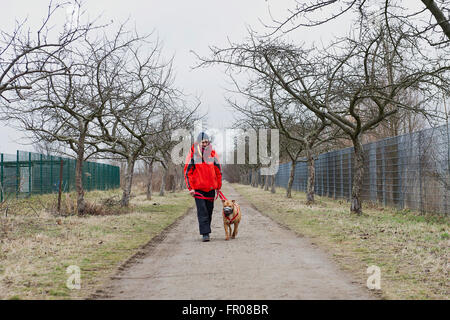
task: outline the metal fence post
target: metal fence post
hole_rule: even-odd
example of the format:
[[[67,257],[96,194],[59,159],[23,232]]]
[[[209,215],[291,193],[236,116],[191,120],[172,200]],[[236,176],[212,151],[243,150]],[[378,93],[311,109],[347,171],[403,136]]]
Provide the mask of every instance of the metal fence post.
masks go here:
[[[101,187],[102,178],[101,175],[102,174],[100,164],[98,163],[96,164],[97,180],[98,178],[97,183],[97,189],[100,189]]]
[[[329,167],[329,154],[326,154],[326,166],[327,164],[326,171],[327,186],[326,195],[328,197],[330,197],[330,190]]]
[[[321,171],[320,169],[321,175],[321,196],[325,195],[324,194],[324,172],[323,157],[322,158],[320,162],[321,163],[320,165]]]
[[[344,191],[343,193],[344,186],[343,179],[344,181],[343,174],[343,156],[342,151],[339,152],[340,156],[340,184],[341,188],[340,197],[341,199],[344,198]]]
[[[336,199],[336,184],[337,186],[336,179],[336,156],[337,152],[334,152],[333,155],[333,198]]]
[[[385,149],[385,140],[383,141],[382,150],[382,189],[383,205],[386,206],[386,168]]]
[[[40,194],[43,194],[43,156],[44,155],[40,154]]]
[[[105,175],[104,177],[105,173],[104,166],[106,165],[102,164],[101,163],[102,181],[102,188],[100,189],[105,190]],[[258,176],[257,174],[257,178],[258,180]]]
[[[19,191],[20,179],[19,159],[19,150],[17,150],[16,155],[16,198],[18,198]]]
[[[67,184],[66,182],[67,188],[67,192],[70,192],[70,174],[71,168],[70,163],[70,159],[68,159],[66,160],[67,172]]]
[[[91,164],[88,160],[88,162],[86,162],[87,167],[87,171],[88,175],[87,176],[89,180],[88,181],[88,190],[91,191],[92,189],[92,181],[91,168]]]
[[[398,196],[397,194],[398,200],[398,207],[401,209],[405,208],[404,207],[403,186],[403,165],[404,159],[403,148],[403,143],[399,142],[404,140],[402,136],[402,139],[397,139],[397,170],[398,189],[397,187]]]
[[[54,190],[53,189],[53,180],[54,182],[53,177],[53,156],[50,156],[50,182],[51,192],[52,194]]]
[[[111,189],[112,181],[112,170],[111,170],[112,168],[109,164],[108,166],[108,189]]]
[[[4,182],[4,164],[3,159],[4,161],[4,156],[2,152],[1,157],[1,170],[0,174],[1,178],[0,179],[1,179],[0,202],[3,202],[4,198],[4,187],[5,189]]]
[[[63,174],[63,160],[61,156],[60,159],[60,164],[59,177],[59,181],[58,198],[58,204],[57,209],[60,214],[61,208],[61,204],[62,188],[62,184],[63,178],[62,180]]]
[[[423,213],[423,200],[422,181],[422,132],[419,133],[418,150],[418,155],[419,175],[419,189],[420,207],[420,212]]]
[[[450,184],[450,134],[448,118],[449,113],[447,112],[446,111],[447,115],[446,124],[446,128],[447,134],[446,132],[447,144],[447,183]],[[444,209],[446,214],[449,214],[450,212],[448,209],[448,202],[449,204],[448,197],[448,193],[445,193],[445,198]],[[446,109],[446,105],[444,101],[444,105]]]
[[[351,201],[352,197],[352,149],[350,149],[348,155],[348,167],[349,175],[348,173],[349,181],[349,201]]]
[[[32,167],[31,156],[31,152],[29,152],[29,158],[28,156],[29,160],[29,178],[28,176],[29,180],[28,182],[29,184],[29,196],[31,196],[32,188]]]

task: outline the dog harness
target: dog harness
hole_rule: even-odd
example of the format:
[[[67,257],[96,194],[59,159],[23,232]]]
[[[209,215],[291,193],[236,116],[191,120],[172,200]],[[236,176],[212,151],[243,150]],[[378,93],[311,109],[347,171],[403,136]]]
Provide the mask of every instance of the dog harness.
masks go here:
[[[231,220],[228,216],[227,217],[223,211],[223,213],[224,217],[227,218],[228,222],[229,220],[229,223],[233,222],[236,218],[237,217],[238,217],[240,209],[234,204],[233,205],[236,209],[236,213],[232,219]]]
[[[220,190],[218,190],[216,196],[214,197],[206,197],[200,193],[199,192],[195,192],[194,195],[195,198],[208,200],[211,201],[215,201],[219,196],[221,199],[222,200],[228,200]],[[232,222],[236,219],[239,214],[240,209],[234,203],[233,205],[236,209],[236,214],[231,219],[227,216],[225,214],[223,210],[223,213],[224,217],[231,223]]]

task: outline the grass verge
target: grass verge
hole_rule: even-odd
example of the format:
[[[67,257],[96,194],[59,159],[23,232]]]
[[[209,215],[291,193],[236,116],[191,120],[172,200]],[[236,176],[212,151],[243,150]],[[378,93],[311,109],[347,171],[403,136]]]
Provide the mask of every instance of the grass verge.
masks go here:
[[[275,194],[246,185],[232,184],[234,188],[261,212],[296,232],[309,238],[332,255],[341,268],[352,273],[358,281],[365,284],[369,275],[365,272],[370,265],[377,265],[381,271],[381,289],[377,293],[382,299],[450,299],[449,269],[449,252],[450,244],[449,229],[450,221],[449,217],[432,215],[420,215],[409,211],[365,205],[363,216],[357,216],[349,213],[349,203],[317,196],[315,205],[306,205],[305,193],[293,191],[291,200],[285,197],[285,189],[277,188]]]
[[[30,210],[28,205],[22,211],[1,218],[0,227],[0,299],[82,299],[89,296],[115,273],[118,266],[138,251],[140,247],[148,242],[183,214],[193,205],[191,197],[185,191],[180,193],[168,193],[163,197],[155,195],[152,200],[146,200],[144,194],[139,194],[131,200],[131,208],[128,213],[113,215],[80,217],[76,216],[58,217],[36,209]],[[66,274],[66,268],[72,265],[78,266],[81,271],[81,290],[71,290],[65,285],[70,274]],[[87,192],[86,197],[90,202],[120,194],[120,190]],[[30,198],[28,203],[42,203],[55,196],[45,195]]]

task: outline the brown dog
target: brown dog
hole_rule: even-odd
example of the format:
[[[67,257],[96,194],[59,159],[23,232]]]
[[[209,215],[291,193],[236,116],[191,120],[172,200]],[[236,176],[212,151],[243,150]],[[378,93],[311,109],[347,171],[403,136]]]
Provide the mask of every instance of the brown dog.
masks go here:
[[[238,231],[238,227],[241,220],[241,216],[240,207],[234,200],[222,200],[223,206],[223,219],[226,236],[225,240],[229,240],[230,236],[234,239],[237,235]],[[231,233],[231,225],[234,224],[234,229]]]

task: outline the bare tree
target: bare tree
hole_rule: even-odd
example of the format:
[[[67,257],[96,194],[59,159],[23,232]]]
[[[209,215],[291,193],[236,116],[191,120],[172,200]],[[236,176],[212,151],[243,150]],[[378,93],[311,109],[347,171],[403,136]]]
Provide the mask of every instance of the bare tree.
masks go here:
[[[297,143],[290,139],[284,137],[280,139],[280,144],[282,152],[288,156],[288,160],[290,161],[291,165],[289,178],[286,189],[286,197],[291,199],[292,195],[292,188],[295,176],[295,172],[297,163],[303,150],[302,144]],[[266,188],[268,187],[268,183],[266,181]]]
[[[97,29],[92,22],[82,23],[83,15],[81,1],[75,1],[71,8],[68,2],[54,4],[50,1],[46,15],[37,30],[28,29],[26,20],[17,24],[11,32],[0,30],[0,103],[9,103],[23,98],[22,91],[31,89],[35,84],[51,75],[66,74],[66,67],[59,62],[68,54],[66,50],[88,34],[90,30]],[[67,18],[65,23],[60,29],[59,34],[53,30],[51,24],[55,15],[65,10],[69,13],[70,8],[72,13]]]
[[[147,200],[151,200],[152,196],[153,171],[154,163],[154,159],[145,159],[144,161],[146,168],[147,181],[146,184],[146,196]]]
[[[427,124],[427,119],[423,114],[404,109],[399,109],[397,112],[382,122],[376,127],[369,131],[365,137],[364,143],[382,139],[415,132],[424,129]],[[416,106],[421,100],[419,93],[411,89],[409,89],[399,93],[399,98],[405,105]]]
[[[348,14],[355,13],[360,15],[359,24],[367,23],[365,19],[368,12],[376,10],[380,17],[384,18],[387,33],[390,34],[391,25],[396,25],[400,24],[409,26],[410,35],[422,38],[432,46],[448,46],[450,43],[450,21],[449,14],[450,2],[447,0],[421,0],[422,7],[416,6],[420,1],[392,0],[381,0],[377,2],[364,0],[346,0],[342,1],[334,0],[316,0],[312,1],[296,1],[296,7],[289,10],[289,15],[281,19],[273,19],[273,25],[266,25],[271,31],[267,34],[272,35],[279,33],[285,34],[301,28],[313,28],[339,18],[348,18]]]
[[[60,62],[65,69],[65,74],[51,74],[35,84],[35,89],[27,91],[25,100],[8,106],[7,118],[18,120],[22,127],[31,133],[34,141],[44,141],[48,143],[56,143],[60,146],[66,146],[70,151],[69,156],[75,155],[76,163],[75,185],[77,193],[77,208],[78,214],[84,214],[85,206],[83,182],[83,163],[99,151],[88,141],[92,137],[88,134],[98,125],[96,121],[99,115],[104,114],[110,102],[117,98],[120,88],[118,78],[124,70],[123,55],[130,47],[143,39],[135,36],[130,39],[123,39],[126,34],[122,26],[111,41],[105,38],[91,40],[87,36],[70,52]],[[60,149],[58,153],[62,153],[64,149]]]
[[[49,42],[47,36],[47,25],[54,12],[64,5],[53,6],[50,4],[48,14],[38,33],[36,42],[29,40],[25,43],[17,33],[11,45],[19,52],[15,65],[9,64],[10,68],[5,70],[4,75],[13,74],[3,86],[3,92],[14,90],[20,98],[2,106],[3,115],[1,119],[20,124],[20,128],[27,130],[30,134],[30,139],[36,144],[45,143],[49,152],[51,146],[61,155],[66,147],[73,152],[70,156],[76,155],[77,160],[76,181],[78,214],[83,214],[85,209],[84,194],[82,183],[82,165],[85,158],[85,139],[89,124],[93,119],[98,107],[92,97],[87,99],[90,67],[89,53],[79,49],[86,43],[90,24],[84,27],[80,25],[81,14],[72,15],[71,21],[65,26],[59,42],[53,43]],[[20,93],[20,89],[29,89],[24,92]],[[79,12],[79,3],[75,10]],[[89,61],[84,61],[86,55]]]
[[[363,25],[359,38],[349,37],[337,40],[332,46],[321,49],[301,47],[278,40],[258,39],[251,35],[249,40],[242,44],[231,44],[226,49],[212,47],[212,58],[200,58],[203,66],[216,63],[228,65],[228,72],[238,69],[245,69],[272,80],[301,105],[340,128],[351,140],[354,146],[355,162],[352,193],[351,211],[360,214],[362,210],[360,198],[364,171],[363,164],[363,150],[361,138],[364,133],[375,127],[400,109],[404,109],[430,116],[433,110],[426,109],[433,104],[428,104],[439,89],[439,83],[448,83],[449,65],[443,60],[430,59],[426,56],[417,53],[418,43],[404,32],[401,26],[391,26],[389,37],[382,23],[374,24],[367,23]],[[399,93],[412,87],[420,92],[423,98],[418,105],[410,106],[404,104],[399,98]]]
[[[163,134],[184,125],[188,121],[195,110],[188,110],[183,103],[182,94],[174,85],[174,79],[172,73],[172,61],[164,62],[161,58],[161,47],[159,42],[154,42],[150,51],[141,44],[147,43],[144,40],[127,46],[115,63],[124,65],[114,77],[117,89],[116,94],[110,97],[104,110],[95,116],[96,130],[88,134],[90,142],[97,152],[119,155],[125,159],[127,164],[123,188],[123,193],[121,203],[123,207],[129,205],[135,162],[146,153],[152,157],[159,149],[158,144],[149,144],[161,139]]]
[[[141,57],[138,48],[129,47],[121,58],[123,62],[131,58],[135,64],[129,64],[116,76],[120,89],[115,96],[108,99],[108,108],[101,113],[96,115],[96,121],[99,131],[89,134],[92,146],[99,152],[106,152],[122,156],[127,162],[123,193],[121,202],[122,206],[128,206],[130,198],[134,167],[136,162],[147,144],[148,135],[157,135],[161,130],[157,125],[160,118],[160,114],[166,106],[171,79],[170,65],[163,64],[159,61],[157,47],[147,56]]]
[[[249,119],[249,121],[258,119],[259,124],[265,127],[278,129],[282,135],[281,145],[284,152],[291,163],[291,171],[286,192],[287,197],[290,199],[296,164],[299,159],[301,153],[304,152],[307,160],[308,166],[307,200],[309,204],[314,202],[314,184],[315,178],[314,161],[314,157],[318,152],[317,148],[324,143],[334,139],[334,135],[330,135],[325,129],[332,124],[323,117],[318,117],[312,112],[285,94],[281,88],[277,88],[273,80],[262,78],[258,78],[249,81],[243,88],[235,81],[236,92],[244,96],[248,102],[245,105],[241,106],[236,103],[231,103],[234,108],[240,113]]]

